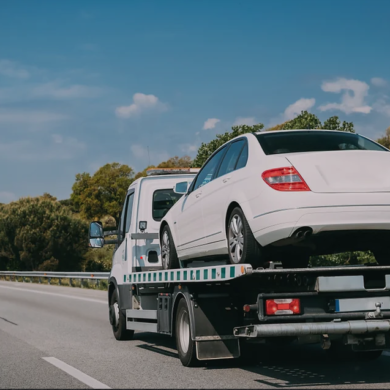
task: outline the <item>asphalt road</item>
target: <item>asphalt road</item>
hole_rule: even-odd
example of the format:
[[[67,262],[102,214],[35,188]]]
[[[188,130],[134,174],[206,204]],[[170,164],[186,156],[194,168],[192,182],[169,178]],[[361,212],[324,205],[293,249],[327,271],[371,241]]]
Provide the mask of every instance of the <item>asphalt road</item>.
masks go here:
[[[83,289],[0,281],[0,388],[219,388],[346,388],[350,389],[369,388],[390,388],[389,352],[374,362],[332,361],[320,347],[294,345],[260,356],[257,361],[246,365],[233,360],[208,363],[202,367],[186,368],[181,365],[172,339],[166,336],[137,332],[133,341],[115,341],[107,317],[106,292]]]

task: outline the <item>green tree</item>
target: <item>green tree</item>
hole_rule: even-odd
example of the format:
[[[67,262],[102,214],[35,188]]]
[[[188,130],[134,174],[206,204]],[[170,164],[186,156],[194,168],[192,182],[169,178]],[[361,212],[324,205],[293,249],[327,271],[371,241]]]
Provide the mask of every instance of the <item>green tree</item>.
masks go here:
[[[388,127],[386,131],[385,136],[378,139],[377,142],[387,148],[390,149],[390,127]]]
[[[323,129],[332,130],[336,130],[348,132],[355,133],[354,126],[352,122],[347,122],[345,121],[344,120],[342,124],[337,116],[332,116],[325,121],[322,126]]]
[[[308,112],[309,111],[302,111],[300,115],[299,115],[293,119],[285,123],[282,130],[299,129],[317,129],[321,128],[321,122],[317,116]]]
[[[184,168],[191,167],[192,161],[191,157],[187,155],[179,158],[178,156],[177,156],[170,158],[166,161],[160,163],[157,167],[160,168]]]
[[[134,172],[131,167],[114,162],[103,166],[91,177],[88,173],[77,174],[75,182],[72,189],[71,199],[76,210],[79,211],[82,217],[89,220],[109,215],[115,218],[117,223],[129,185],[134,181]]]
[[[211,141],[207,143],[202,143],[192,164],[192,167],[201,167],[210,156],[216,150],[225,143],[234,138],[240,135],[248,133],[252,133],[257,132],[264,128],[264,124],[260,123],[252,126],[246,125],[233,126],[231,132],[226,132],[223,134],[217,134],[216,138]]]
[[[32,198],[22,198],[17,201],[1,207],[0,212],[0,267],[16,270],[51,270],[76,271],[80,269],[87,247],[88,224],[80,219],[74,217],[70,210],[63,206],[58,202],[46,196]]]

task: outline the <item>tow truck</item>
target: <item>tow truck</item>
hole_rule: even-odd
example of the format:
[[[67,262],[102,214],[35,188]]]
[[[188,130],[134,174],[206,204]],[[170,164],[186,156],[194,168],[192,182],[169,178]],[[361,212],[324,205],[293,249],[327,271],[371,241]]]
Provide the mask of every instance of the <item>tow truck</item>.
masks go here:
[[[159,222],[181,195],[174,192],[175,184],[184,180],[192,181],[198,170],[189,168],[176,169],[153,169],[148,171],[148,176],[135,181],[129,186],[117,230],[107,229],[98,221],[92,222],[89,229],[90,247],[99,248],[106,244],[115,243],[112,267],[109,279],[108,296],[109,320],[116,340],[132,340],[135,331],[158,333],[175,337],[179,357],[183,366],[194,366],[206,360],[238,358],[254,348],[247,349],[247,345],[282,343],[297,340],[301,343],[319,343],[325,349],[332,351],[348,350],[357,357],[367,359],[377,359],[385,349],[390,347],[390,266],[364,265],[283,269],[281,264],[270,261],[266,267],[254,269],[248,264],[213,263],[198,261],[177,269],[163,269],[159,238]],[[115,239],[106,238],[115,235]]]

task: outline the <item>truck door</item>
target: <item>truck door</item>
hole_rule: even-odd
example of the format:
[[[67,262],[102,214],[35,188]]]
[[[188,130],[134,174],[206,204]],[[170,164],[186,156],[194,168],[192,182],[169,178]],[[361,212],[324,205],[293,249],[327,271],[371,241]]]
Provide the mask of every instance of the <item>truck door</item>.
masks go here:
[[[131,222],[133,205],[134,195],[134,190],[133,192],[128,193],[125,200],[120,219],[118,229],[118,246],[116,251],[114,255],[114,265],[121,265],[122,275],[127,275],[131,266],[131,261],[129,266],[129,260],[131,258],[131,248],[129,254],[128,245],[128,234]]]

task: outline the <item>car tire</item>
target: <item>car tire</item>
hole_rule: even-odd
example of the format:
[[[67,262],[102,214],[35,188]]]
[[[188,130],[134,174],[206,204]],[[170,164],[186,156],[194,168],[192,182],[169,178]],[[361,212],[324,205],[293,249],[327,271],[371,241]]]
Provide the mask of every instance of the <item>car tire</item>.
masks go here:
[[[171,269],[180,268],[177,253],[175,246],[169,226],[165,225],[162,231],[160,244],[161,246],[161,255],[162,265],[163,269]]]
[[[115,339],[118,340],[129,340],[133,339],[134,334],[134,330],[130,330],[126,329],[126,318],[119,308],[119,303],[118,299],[117,290],[114,290],[111,296],[110,305],[110,321]]]
[[[232,211],[229,217],[227,225],[227,241],[229,258],[230,264],[238,264],[249,263],[255,268],[260,264],[261,256],[261,249],[259,243],[256,241],[243,212],[240,207],[236,207]]]
[[[181,363],[186,367],[193,367],[198,365],[200,363],[196,357],[196,343],[192,340],[191,335],[191,320],[187,303],[184,298],[179,301],[176,314],[175,331],[176,345]]]

